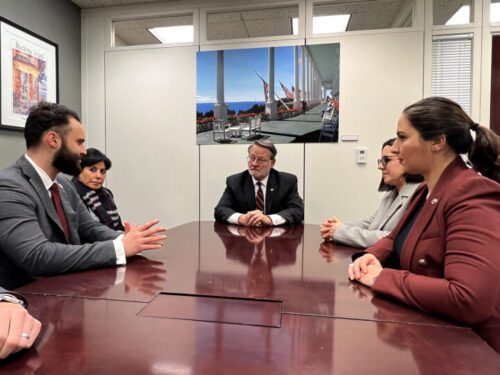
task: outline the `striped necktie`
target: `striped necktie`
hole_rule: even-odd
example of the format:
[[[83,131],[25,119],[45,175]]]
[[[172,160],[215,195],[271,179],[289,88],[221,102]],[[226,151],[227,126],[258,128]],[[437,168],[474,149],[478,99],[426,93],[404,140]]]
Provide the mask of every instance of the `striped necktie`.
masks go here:
[[[264,196],[262,188],[262,184],[261,182],[257,182],[258,189],[256,197],[256,206],[257,210],[264,212]]]

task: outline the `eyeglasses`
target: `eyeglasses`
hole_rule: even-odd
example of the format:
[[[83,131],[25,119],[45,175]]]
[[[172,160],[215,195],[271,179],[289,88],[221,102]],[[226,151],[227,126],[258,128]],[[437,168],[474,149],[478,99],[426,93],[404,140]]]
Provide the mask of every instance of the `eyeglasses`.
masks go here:
[[[250,155],[246,157],[249,162],[257,162],[257,164],[261,164],[265,163],[269,161],[269,159],[258,158],[254,157],[256,156]]]
[[[383,165],[381,166],[385,168],[389,162],[395,158],[395,156],[384,156],[380,159],[377,159],[377,166],[381,164]]]

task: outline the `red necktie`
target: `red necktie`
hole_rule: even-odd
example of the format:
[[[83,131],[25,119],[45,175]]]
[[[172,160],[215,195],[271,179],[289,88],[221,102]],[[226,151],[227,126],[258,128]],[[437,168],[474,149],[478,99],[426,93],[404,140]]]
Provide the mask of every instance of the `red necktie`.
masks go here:
[[[257,181],[258,189],[256,197],[256,206],[257,210],[264,212],[264,197],[262,189],[262,183]]]
[[[62,206],[61,201],[59,189],[56,183],[54,183],[49,189],[51,192],[51,198],[54,204],[58,216],[64,232],[67,243],[69,243],[69,234],[67,222]]]

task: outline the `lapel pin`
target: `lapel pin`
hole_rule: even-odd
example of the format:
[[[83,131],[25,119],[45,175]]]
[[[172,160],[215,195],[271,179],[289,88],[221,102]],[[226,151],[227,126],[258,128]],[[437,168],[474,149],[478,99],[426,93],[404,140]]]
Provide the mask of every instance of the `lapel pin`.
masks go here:
[[[274,190],[274,188],[271,188],[270,191],[273,192]]]
[[[437,198],[433,198],[435,199],[432,199],[431,204],[434,205],[438,203],[438,199]]]

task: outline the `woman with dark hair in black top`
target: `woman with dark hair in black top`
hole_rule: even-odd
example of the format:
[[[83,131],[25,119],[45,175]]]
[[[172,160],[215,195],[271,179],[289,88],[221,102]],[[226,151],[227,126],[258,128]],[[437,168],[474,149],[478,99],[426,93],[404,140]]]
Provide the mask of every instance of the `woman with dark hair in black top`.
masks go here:
[[[81,172],[77,177],[73,177],[72,181],[82,200],[92,214],[103,224],[115,230],[125,230],[123,225],[113,198],[112,192],[108,189],[102,186],[105,180],[107,171],[111,168],[111,160],[104,154],[98,150],[93,148],[89,148],[86,155],[83,156],[81,162]]]

